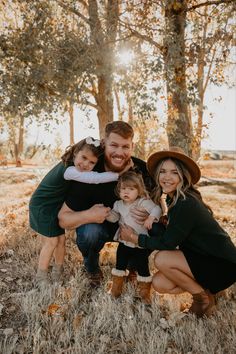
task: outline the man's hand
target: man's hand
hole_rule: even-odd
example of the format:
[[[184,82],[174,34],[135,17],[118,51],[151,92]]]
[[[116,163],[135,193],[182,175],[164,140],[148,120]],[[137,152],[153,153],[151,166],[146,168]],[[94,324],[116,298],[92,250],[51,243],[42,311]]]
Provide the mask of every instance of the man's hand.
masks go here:
[[[73,229],[78,227],[84,224],[95,223],[103,223],[105,220],[110,211],[110,207],[106,207],[102,204],[96,204],[92,207],[89,209],[82,211],[75,211],[71,209],[64,203],[61,209],[58,214],[59,224],[62,228],[67,229]]]
[[[107,207],[106,207],[102,204],[96,204],[90,208],[89,211],[91,217],[94,221],[92,222],[97,223],[103,223],[108,215],[109,215],[111,208]]]
[[[135,208],[131,208],[130,213],[131,211],[131,214],[134,218],[137,223],[141,225],[143,225],[145,221],[149,215],[149,214],[144,208],[134,207]]]

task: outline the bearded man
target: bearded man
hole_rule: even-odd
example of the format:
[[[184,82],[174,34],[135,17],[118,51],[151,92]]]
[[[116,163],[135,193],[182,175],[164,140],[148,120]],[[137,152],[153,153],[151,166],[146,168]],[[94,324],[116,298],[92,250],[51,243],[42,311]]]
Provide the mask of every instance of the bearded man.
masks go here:
[[[99,253],[106,242],[112,241],[118,227],[118,224],[109,223],[106,219],[115,201],[118,199],[115,193],[115,189],[117,182],[112,182],[100,184],[89,184],[73,181],[66,200],[61,209],[58,215],[60,226],[66,229],[72,229],[76,228],[77,239],[76,240],[77,245],[83,256],[85,270],[90,282],[91,287],[99,285],[102,278],[102,273],[99,264]],[[109,171],[121,173],[131,168],[138,173],[142,174],[143,179],[147,189],[150,191],[153,187],[153,181],[147,171],[145,162],[132,156],[134,144],[133,143],[134,132],[132,127],[128,123],[121,121],[116,121],[107,124],[105,128],[104,149],[104,153],[99,159],[93,171],[102,172]],[[141,223],[143,220],[143,214],[140,210]],[[137,220],[139,216],[139,211],[135,211]]]

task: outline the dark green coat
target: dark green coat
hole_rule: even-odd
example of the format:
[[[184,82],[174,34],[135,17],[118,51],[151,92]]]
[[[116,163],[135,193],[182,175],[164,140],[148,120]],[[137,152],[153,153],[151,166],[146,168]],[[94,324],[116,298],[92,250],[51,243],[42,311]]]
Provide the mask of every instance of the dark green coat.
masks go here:
[[[178,200],[175,206],[170,210],[168,215],[169,221],[166,230],[155,237],[149,237],[145,235],[139,235],[139,246],[155,250],[173,250],[179,247],[187,248],[203,255],[210,255],[228,260],[236,264],[236,248],[229,236],[221,227],[201,201],[197,200],[193,197],[188,195],[184,200],[181,196]]]
[[[66,168],[61,161],[55,167],[51,169],[38,186],[31,198],[29,205],[29,215],[30,225],[32,229],[41,234],[49,237],[58,236],[65,233],[64,229],[60,228],[57,215],[66,197],[67,192],[70,185],[70,181],[66,181],[63,176]]]

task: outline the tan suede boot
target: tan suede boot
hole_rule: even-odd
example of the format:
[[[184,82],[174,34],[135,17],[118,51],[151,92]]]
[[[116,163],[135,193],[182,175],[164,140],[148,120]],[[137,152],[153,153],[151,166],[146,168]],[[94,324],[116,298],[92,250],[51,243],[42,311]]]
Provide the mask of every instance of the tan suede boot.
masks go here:
[[[149,305],[151,304],[151,292],[152,276],[144,277],[138,275],[137,280],[138,281],[137,286],[138,297],[142,299],[141,300],[144,304]]]
[[[113,268],[112,271],[112,286],[110,292],[111,295],[116,298],[120,296],[122,292],[123,288],[124,280],[128,273],[128,272],[121,270],[120,270]]]
[[[214,312],[215,308],[215,299],[213,295],[208,291],[203,291],[200,293],[194,294],[192,295],[193,299],[193,302],[189,310],[189,313],[193,313],[194,314],[198,317],[207,316],[209,316]]]

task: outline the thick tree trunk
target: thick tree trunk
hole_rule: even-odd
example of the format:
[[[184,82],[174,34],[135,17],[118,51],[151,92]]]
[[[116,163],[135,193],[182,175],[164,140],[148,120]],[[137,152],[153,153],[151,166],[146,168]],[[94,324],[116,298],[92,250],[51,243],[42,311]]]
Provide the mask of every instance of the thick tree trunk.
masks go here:
[[[99,127],[100,137],[103,137],[104,133],[104,128],[107,123],[113,121],[113,102],[112,91],[110,83],[108,78],[104,77],[100,77],[99,79],[98,77],[98,93],[96,96],[96,102],[98,106],[98,113],[97,113],[99,121]]]
[[[101,22],[99,18],[97,0],[89,0],[89,15],[91,34],[91,41],[93,44],[94,56],[96,65],[97,85],[97,93],[95,94],[95,98],[98,108],[98,115],[100,136],[103,137],[105,125],[109,122],[113,121],[113,62],[115,41],[117,33],[118,18],[119,12],[118,0],[108,0],[106,11],[107,13],[106,30],[105,34],[102,28]]]
[[[166,3],[165,13],[166,27],[166,35],[164,39],[165,57],[166,84],[167,86],[167,105],[168,109],[167,126],[167,133],[170,146],[178,146],[184,149],[185,152],[191,155],[192,129],[191,119],[189,114],[186,81],[185,47],[186,8],[186,1],[167,0]]]

